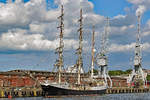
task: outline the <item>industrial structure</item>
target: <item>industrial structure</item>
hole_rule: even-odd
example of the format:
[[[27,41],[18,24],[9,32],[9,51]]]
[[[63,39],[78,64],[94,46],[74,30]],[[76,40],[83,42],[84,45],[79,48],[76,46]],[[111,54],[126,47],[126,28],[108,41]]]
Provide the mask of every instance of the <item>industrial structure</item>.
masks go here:
[[[141,85],[145,87],[146,88],[147,81],[146,78],[146,74],[143,72],[142,67],[142,61],[141,50],[141,46],[140,39],[141,41],[140,32],[140,27],[141,15],[142,14],[138,13],[138,32],[136,36],[135,52],[134,61],[134,69],[133,69],[131,74],[130,74],[128,79],[127,82],[129,86],[129,87],[133,85],[137,87],[141,86]],[[142,84],[141,82],[142,80]]]
[[[106,21],[106,25],[103,33],[102,34],[101,47],[101,51],[97,54],[96,58],[96,62],[97,64],[100,68],[100,75],[104,80],[106,86],[108,86],[107,77],[109,79],[110,83],[110,87],[112,87],[112,81],[109,75],[108,74],[108,66],[107,68],[108,64],[108,59],[107,55],[108,51],[108,41],[109,27],[109,18],[107,17]]]

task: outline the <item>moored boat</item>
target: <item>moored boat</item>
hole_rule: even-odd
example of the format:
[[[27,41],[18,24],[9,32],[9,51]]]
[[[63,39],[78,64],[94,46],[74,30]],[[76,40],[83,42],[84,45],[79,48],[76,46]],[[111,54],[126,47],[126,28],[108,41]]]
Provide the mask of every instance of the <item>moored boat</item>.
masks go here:
[[[46,84],[42,84],[41,86],[44,92],[44,96],[48,97],[59,96],[65,96],[80,95],[101,95],[106,93],[106,91],[107,87],[105,86],[95,86],[79,85],[77,84],[73,86],[71,86],[68,84],[62,84],[54,83],[48,84],[50,83],[44,83]]]
[[[56,60],[55,68],[57,69],[58,80],[55,82],[53,82],[46,80],[45,81],[41,83],[42,91],[43,89],[44,95],[42,96],[51,97],[61,96],[78,95],[98,95],[105,94],[106,90],[108,86],[105,84],[104,84],[103,80],[101,81],[97,81],[99,80],[94,79],[93,69],[94,65],[94,31],[93,32],[93,37],[92,42],[93,40],[92,55],[92,61],[91,76],[89,76],[88,81],[84,79],[82,81],[81,78],[81,72],[83,68],[82,53],[82,40],[83,42],[82,35],[82,23],[83,25],[82,18],[83,20],[82,13],[82,8],[80,11],[80,17],[79,21],[80,23],[80,27],[78,31],[79,33],[79,46],[77,50],[76,54],[78,54],[78,58],[75,65],[74,64],[74,68],[76,68],[76,73],[71,77],[77,78],[77,82],[76,83],[70,82],[70,83],[64,80],[65,78],[64,76],[62,80],[62,73],[66,73],[62,70],[63,64],[63,49],[64,45],[63,40],[63,33],[64,25],[63,20],[64,20],[63,16],[64,16],[63,10],[63,6],[62,5],[61,14],[58,18],[60,19],[60,26],[57,28],[60,28],[60,36],[59,34],[60,41],[59,46],[56,50],[56,53],[58,53],[59,58],[60,59]],[[77,77],[74,76],[78,75],[77,76]]]

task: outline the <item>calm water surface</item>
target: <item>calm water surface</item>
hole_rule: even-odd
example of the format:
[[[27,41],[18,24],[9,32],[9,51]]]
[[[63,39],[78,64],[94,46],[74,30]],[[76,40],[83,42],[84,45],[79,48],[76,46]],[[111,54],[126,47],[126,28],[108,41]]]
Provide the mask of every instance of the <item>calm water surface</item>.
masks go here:
[[[138,93],[134,94],[114,94],[99,96],[92,96],[94,97],[90,96],[85,96],[79,97],[75,96],[77,97],[71,97],[67,98],[63,97],[65,98],[45,98],[41,97],[27,98],[15,98],[11,99],[12,100],[150,100],[150,93]],[[1,100],[10,100],[10,99],[4,98],[6,99],[0,99]]]

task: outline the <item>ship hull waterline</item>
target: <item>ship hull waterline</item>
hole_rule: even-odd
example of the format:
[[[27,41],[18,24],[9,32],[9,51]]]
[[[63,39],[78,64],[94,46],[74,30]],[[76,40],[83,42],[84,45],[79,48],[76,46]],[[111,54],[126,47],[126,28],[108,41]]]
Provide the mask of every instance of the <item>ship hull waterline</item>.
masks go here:
[[[45,85],[41,85],[42,89],[44,93],[43,94],[44,97],[55,97],[59,96],[57,97],[62,96],[77,96],[88,95],[86,96],[95,95],[102,95],[106,93],[106,89],[98,90],[74,90],[61,88],[48,85],[47,86]]]

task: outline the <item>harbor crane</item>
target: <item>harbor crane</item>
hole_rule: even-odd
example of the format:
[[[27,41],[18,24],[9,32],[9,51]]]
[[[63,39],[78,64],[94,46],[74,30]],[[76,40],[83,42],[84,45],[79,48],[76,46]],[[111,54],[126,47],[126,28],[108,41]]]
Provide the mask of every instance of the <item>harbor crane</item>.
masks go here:
[[[108,74],[108,59],[107,55],[108,51],[108,42],[109,28],[109,18],[107,17],[106,21],[106,25],[104,29],[104,32],[102,33],[101,44],[101,49],[99,53],[97,54],[96,58],[96,62],[97,64],[100,68],[100,74],[101,78],[105,79],[104,80],[104,84],[109,87],[111,88],[112,86],[112,81],[109,75]],[[108,86],[107,78],[108,78],[110,82],[110,86]]]
[[[138,33],[136,35],[136,40],[135,49],[134,53],[135,51],[134,62],[134,67],[131,74],[129,76],[127,80],[128,85],[130,88],[132,84],[136,85],[137,87],[141,85],[140,81],[141,82],[142,82],[144,87],[146,88],[147,81],[146,79],[146,75],[143,71],[142,68],[142,64],[140,63],[142,63],[141,48],[141,42],[140,44],[141,38],[140,33],[140,29],[141,15],[139,11],[137,18],[138,16]]]

